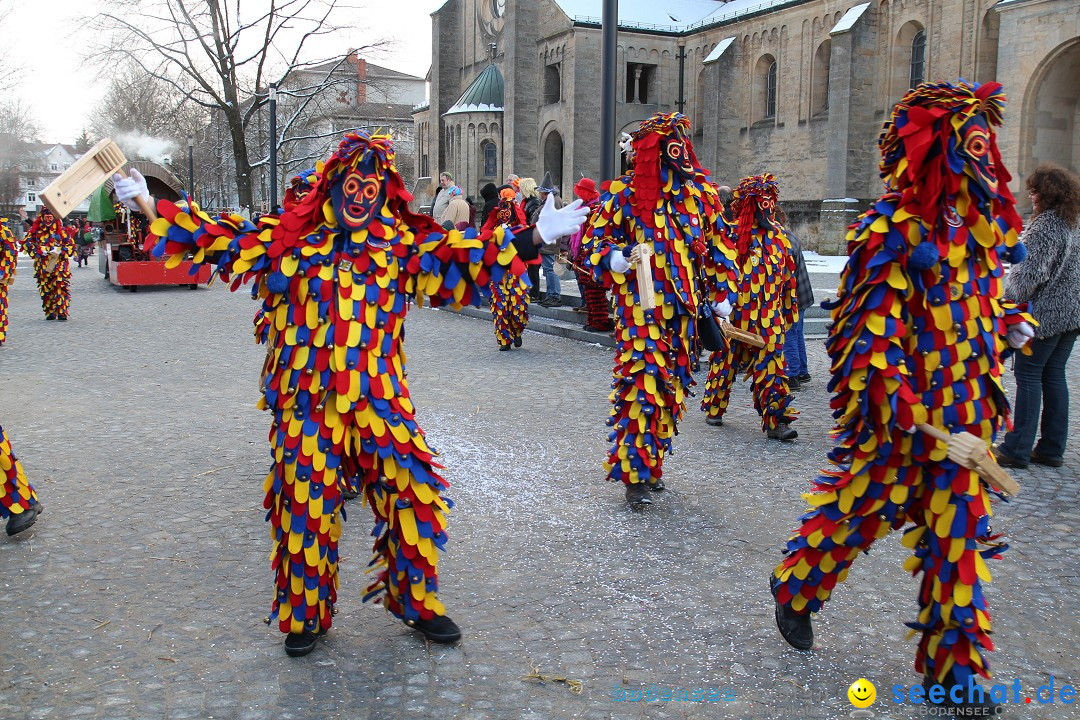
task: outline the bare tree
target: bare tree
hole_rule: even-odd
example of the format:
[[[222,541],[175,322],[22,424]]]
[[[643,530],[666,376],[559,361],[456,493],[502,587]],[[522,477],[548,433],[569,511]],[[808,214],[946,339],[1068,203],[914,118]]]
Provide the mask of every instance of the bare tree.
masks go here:
[[[0,55],[0,94],[5,94],[19,84],[19,74],[23,68],[15,61],[16,53],[6,51]],[[8,19],[12,11],[13,0],[0,0],[0,27],[7,31],[10,26]],[[0,41],[6,45],[12,38],[6,36],[0,36]]]
[[[228,131],[236,174],[236,188],[240,203],[252,205],[252,164],[248,131],[267,102],[269,83],[284,84],[292,72],[325,64],[326,59],[304,61],[308,45],[341,29],[332,22],[336,9],[347,7],[339,0],[266,0],[260,3],[247,3],[242,11],[240,0],[230,3],[223,0],[114,0],[115,11],[97,14],[91,22],[102,42],[93,55],[110,63],[125,58],[159,81],[169,84],[183,98],[221,116]]]
[[[16,101],[0,105],[0,210],[7,213],[13,213],[22,207],[22,197],[23,189],[20,184],[20,179],[34,162],[34,141],[39,129],[33,111],[26,104]]]

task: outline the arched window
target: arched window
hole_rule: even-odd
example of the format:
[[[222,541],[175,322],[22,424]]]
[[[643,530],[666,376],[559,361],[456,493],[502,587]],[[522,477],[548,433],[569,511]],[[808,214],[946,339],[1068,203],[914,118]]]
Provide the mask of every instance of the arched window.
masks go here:
[[[497,148],[494,142],[487,141],[482,144],[484,176],[486,178],[494,178],[498,176]]]
[[[811,115],[819,115],[828,113],[829,103],[829,88],[831,45],[831,40],[825,40],[818,48],[815,54],[812,70],[811,99]]]
[[[766,117],[775,117],[776,113],[777,70],[777,63],[773,61],[768,70],[766,90]]]
[[[774,118],[776,113],[777,76],[777,62],[772,55],[767,54],[760,57],[755,66],[753,81],[754,88],[753,95],[753,121],[756,122]]]
[[[544,73],[544,104],[551,104],[558,103],[561,98],[561,94],[560,65],[556,63],[552,65],[546,65]]]
[[[925,62],[926,36],[924,30],[919,30],[914,36],[911,43],[911,49],[909,71],[909,86],[911,89],[925,81]]]
[[[550,173],[555,186],[563,190],[562,185],[563,157],[563,142],[559,131],[553,131],[548,134],[543,145],[544,165],[545,173]]]

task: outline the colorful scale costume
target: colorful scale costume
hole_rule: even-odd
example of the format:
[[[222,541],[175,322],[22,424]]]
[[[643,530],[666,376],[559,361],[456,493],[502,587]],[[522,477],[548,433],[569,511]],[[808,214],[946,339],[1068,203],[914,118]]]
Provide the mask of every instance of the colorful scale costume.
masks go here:
[[[671,448],[671,438],[685,409],[684,401],[694,384],[692,375],[698,354],[697,323],[699,304],[735,298],[735,251],[721,218],[721,206],[717,192],[698,163],[690,141],[689,123],[685,116],[676,113],[654,115],[633,135],[634,165],[628,174],[609,183],[591,219],[584,242],[586,249],[585,267],[595,280],[611,290],[615,306],[617,346],[611,396],[613,408],[608,422],[613,443],[606,465],[609,478],[628,484],[645,483],[654,486],[661,482],[663,457]],[[633,269],[626,273],[612,272],[609,256],[635,244],[648,244],[654,251],[652,262],[656,309],[647,313],[641,309],[637,279]]]
[[[505,274],[500,282],[492,281],[490,288],[490,307],[493,318],[495,336],[501,350],[507,350],[513,346],[520,347],[522,334],[528,323],[529,289],[531,285],[527,275],[519,277],[512,274]],[[512,225],[524,224],[524,214],[515,204],[511,191],[503,191],[509,193],[509,197],[500,199],[495,211],[491,213],[483,229],[485,233],[493,232],[495,227],[503,224]]]
[[[13,453],[9,439],[0,425],[0,518],[9,519],[8,530],[13,535],[11,522],[24,513],[32,513],[36,516],[41,509],[36,492],[27,479],[20,462]]]
[[[8,292],[9,286],[14,280],[17,268],[18,244],[13,234],[7,226],[7,218],[0,217],[0,346],[5,342],[8,325]]]
[[[405,378],[404,318],[411,297],[437,305],[477,304],[489,283],[526,271],[517,254],[535,255],[530,230],[515,235],[500,228],[484,241],[473,230],[445,232],[428,218],[410,213],[406,204],[410,198],[395,167],[390,138],[349,133],[326,164],[312,191],[282,217],[264,216],[258,228],[234,214],[212,219],[191,203],[159,202],[152,234],[161,239],[153,251],[175,266],[190,251],[196,266],[215,261],[219,275],[235,277],[232,287],[254,280],[253,294],[262,298],[270,351],[265,369],[260,406],[274,413],[270,434],[272,464],[265,486],[277,588],[270,615],[284,633],[318,632],[330,628],[336,597],[342,478],[359,477],[363,496],[375,513],[374,578],[364,600],[382,595],[388,611],[409,623],[445,614],[437,595],[437,556],[447,540],[446,515],[452,503],[441,495],[446,486],[417,422]]]
[[[35,219],[24,242],[24,248],[33,260],[34,270],[47,319],[66,319],[69,313],[71,268],[69,261],[76,256],[77,250],[73,236],[47,208],[43,208]],[[58,251],[59,255],[52,271],[48,270],[51,251]]]
[[[949,676],[964,685],[975,673],[989,677],[983,651],[993,649],[983,583],[991,579],[985,561],[1007,547],[990,529],[991,510],[987,487],[974,472],[947,459],[947,447],[911,427],[925,422],[953,433],[968,431],[990,443],[1006,423],[1008,405],[1002,386],[1002,355],[1008,326],[1031,318],[1002,300],[1003,260],[1018,261],[1024,257],[1017,233],[1021,226],[992,128],[1001,124],[1005,99],[999,84],[921,84],[899,101],[880,138],[881,169],[888,191],[848,230],[849,259],[836,300],[828,304],[833,322],[827,346],[832,362],[832,398],[838,444],[828,457],[834,466],[818,478],[799,532],[787,543],[786,558],[775,570],[773,589],[778,603],[800,613],[819,611],[860,551],[909,522],[902,543],[914,551],[904,567],[922,578],[918,594],[919,614],[908,626],[921,635],[914,667],[937,682]]]
[[[746,367],[747,376],[751,379],[755,408],[761,416],[763,431],[773,430],[794,420],[796,413],[789,409],[791,395],[786,379],[783,350],[786,330],[799,319],[795,291],[795,269],[790,243],[783,228],[774,218],[773,212],[778,198],[778,188],[773,174],[746,177],[734,192],[733,212],[736,217],[738,292],[730,321],[734,326],[760,336],[765,340],[765,346],[759,349],[740,342],[731,342],[728,349],[713,353],[701,407],[709,418],[722,418],[728,406],[731,387],[739,368]]]

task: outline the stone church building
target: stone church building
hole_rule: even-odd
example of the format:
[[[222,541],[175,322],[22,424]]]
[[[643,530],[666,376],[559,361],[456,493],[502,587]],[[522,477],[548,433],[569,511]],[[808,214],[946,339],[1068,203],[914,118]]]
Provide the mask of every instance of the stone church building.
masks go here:
[[[999,142],[1023,210],[1027,201],[1022,178],[1042,161],[1051,160],[1080,172],[1080,0],[730,0],[621,0],[619,7],[617,124],[628,132],[653,113],[679,111],[691,118],[697,155],[717,183],[734,185],[746,175],[769,171],[778,177],[782,199],[806,244],[830,253],[841,249],[842,228],[880,192],[876,138],[893,105],[910,86],[924,80],[998,80],[1010,98]],[[599,177],[601,0],[447,0],[434,14],[429,101],[415,109],[417,174],[433,176],[448,169],[469,195],[491,180],[499,184],[508,173],[541,178],[547,171],[567,195],[579,176]]]

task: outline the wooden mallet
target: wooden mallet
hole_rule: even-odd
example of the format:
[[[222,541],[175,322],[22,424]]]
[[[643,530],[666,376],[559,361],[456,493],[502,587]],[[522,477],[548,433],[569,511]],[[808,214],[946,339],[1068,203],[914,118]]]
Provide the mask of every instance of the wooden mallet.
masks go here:
[[[985,441],[967,432],[951,434],[929,424],[918,424],[916,428],[948,446],[948,458],[964,467],[975,470],[977,474],[995,489],[1010,496],[1016,496],[1020,490],[1018,483],[1004,470],[999,466],[987,447]]]
[[[124,167],[127,161],[118,145],[112,139],[103,139],[81,157],[67,170],[49,185],[39,194],[44,204],[59,218],[64,218],[96,190],[117,172],[123,177],[127,177]],[[143,214],[152,221],[158,217],[145,197],[139,197],[136,202]]]
[[[654,253],[650,246],[640,243],[634,246],[629,257],[630,264],[634,267],[637,280],[639,295],[639,304],[644,311],[655,309],[655,293],[651,258]]]
[[[725,337],[739,341],[757,348],[765,348],[765,341],[762,337],[748,331],[743,330],[734,326],[725,319],[717,319],[718,324]]]

